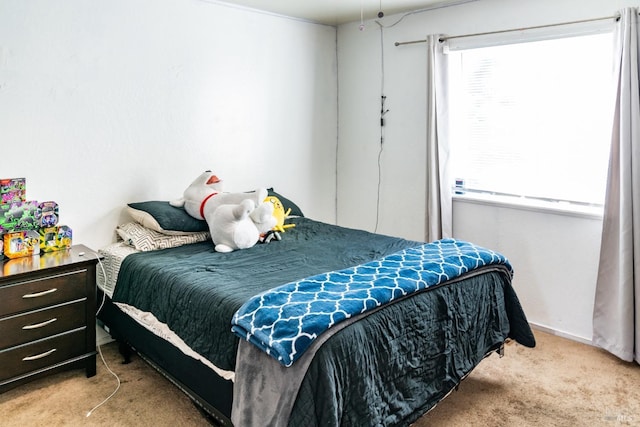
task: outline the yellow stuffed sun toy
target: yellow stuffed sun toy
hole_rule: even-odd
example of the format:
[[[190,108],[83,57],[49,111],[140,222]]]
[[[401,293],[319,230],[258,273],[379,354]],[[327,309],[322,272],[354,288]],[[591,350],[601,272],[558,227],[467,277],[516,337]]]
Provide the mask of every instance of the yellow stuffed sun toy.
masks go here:
[[[277,222],[273,229],[274,231],[279,232],[283,232],[289,228],[295,227],[295,224],[284,224],[284,223],[291,211],[289,208],[285,213],[284,207],[281,202],[277,197],[273,196],[269,196],[263,201],[272,203],[274,208],[273,212],[273,216],[276,218]]]
[[[285,212],[284,208],[280,200],[274,196],[269,196],[264,199],[264,201],[273,204],[273,216],[276,220],[276,225],[267,232],[262,234],[260,237],[259,242],[264,243],[268,243],[273,240],[280,241],[281,237],[280,233],[284,232],[286,229],[295,227],[295,224],[284,224],[284,223],[292,209],[289,209]]]

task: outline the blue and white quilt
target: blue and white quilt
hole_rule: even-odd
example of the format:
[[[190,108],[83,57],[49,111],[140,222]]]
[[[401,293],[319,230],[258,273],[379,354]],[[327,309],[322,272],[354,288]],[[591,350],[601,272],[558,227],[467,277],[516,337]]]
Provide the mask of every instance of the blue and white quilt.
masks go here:
[[[478,268],[491,265],[503,265],[511,276],[513,271],[509,261],[501,254],[461,240],[444,239],[400,251],[377,260],[341,270],[320,274],[280,286],[255,296],[246,302],[235,314],[232,321],[232,331],[241,338],[252,343],[287,367],[292,365],[307,349],[318,336],[336,324],[353,316],[364,313],[408,295],[446,282]]]

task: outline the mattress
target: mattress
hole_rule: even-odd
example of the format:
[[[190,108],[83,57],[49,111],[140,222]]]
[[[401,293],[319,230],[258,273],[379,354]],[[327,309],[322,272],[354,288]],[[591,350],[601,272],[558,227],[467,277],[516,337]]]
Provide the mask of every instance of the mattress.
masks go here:
[[[296,225],[295,229],[285,234],[283,240],[257,245],[250,249],[224,253],[214,252],[211,242],[196,243],[169,249],[131,254],[122,261],[112,300],[117,303],[125,303],[147,312],[151,312],[177,334],[194,350],[222,369],[232,371],[235,367],[238,339],[231,331],[231,320],[234,314],[250,297],[282,284],[327,271],[337,270],[370,261],[421,243],[403,239],[335,226],[305,218],[296,218],[291,221]]]
[[[186,356],[190,357],[202,363],[213,371],[222,378],[233,381],[235,372],[219,368],[206,358],[195,351],[181,338],[164,323],[158,320],[153,313],[141,310],[131,305],[124,303],[114,303],[120,310],[146,329],[158,337],[166,341],[178,349]],[[143,252],[122,241],[120,241],[102,248],[99,252],[103,259],[102,264],[103,268],[98,269],[97,278],[97,284],[107,297],[112,298],[117,282],[118,275],[122,263],[127,256],[133,254]]]

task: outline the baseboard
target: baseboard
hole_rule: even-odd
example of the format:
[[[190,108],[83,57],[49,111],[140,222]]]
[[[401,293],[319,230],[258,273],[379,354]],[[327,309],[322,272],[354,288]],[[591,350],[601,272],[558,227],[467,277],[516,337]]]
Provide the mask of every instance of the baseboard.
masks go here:
[[[547,333],[574,341],[589,345],[594,346],[592,340],[581,337],[564,332],[556,330],[552,328],[534,323],[530,321],[530,325],[532,329],[541,331]]]

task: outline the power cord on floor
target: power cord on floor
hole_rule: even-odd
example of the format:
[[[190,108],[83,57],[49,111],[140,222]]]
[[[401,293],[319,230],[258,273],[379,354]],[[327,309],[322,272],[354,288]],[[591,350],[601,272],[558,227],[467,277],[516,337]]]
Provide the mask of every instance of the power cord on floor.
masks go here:
[[[98,351],[102,361],[108,371],[115,377],[117,382],[117,386],[115,390],[106,398],[101,402],[89,411],[87,412],[86,417],[88,417],[97,409],[104,404],[115,395],[118,391],[121,385],[121,381],[118,375],[113,372],[108,365],[105,360],[102,352],[101,345],[98,345]]]
[[[117,385],[114,391],[100,403],[87,412],[86,417],[91,416],[93,412],[104,404],[114,396],[119,390],[121,385],[121,381],[117,374],[109,367],[104,357],[102,350],[102,345],[97,345],[98,352],[102,361],[108,372],[116,378]],[[105,281],[107,277],[105,269],[102,263],[100,255],[96,252],[92,252],[95,256],[101,269],[102,275]],[[96,316],[102,309],[106,301],[106,292],[103,291],[102,299],[100,304],[96,312]],[[83,256],[85,255],[81,253]]]

